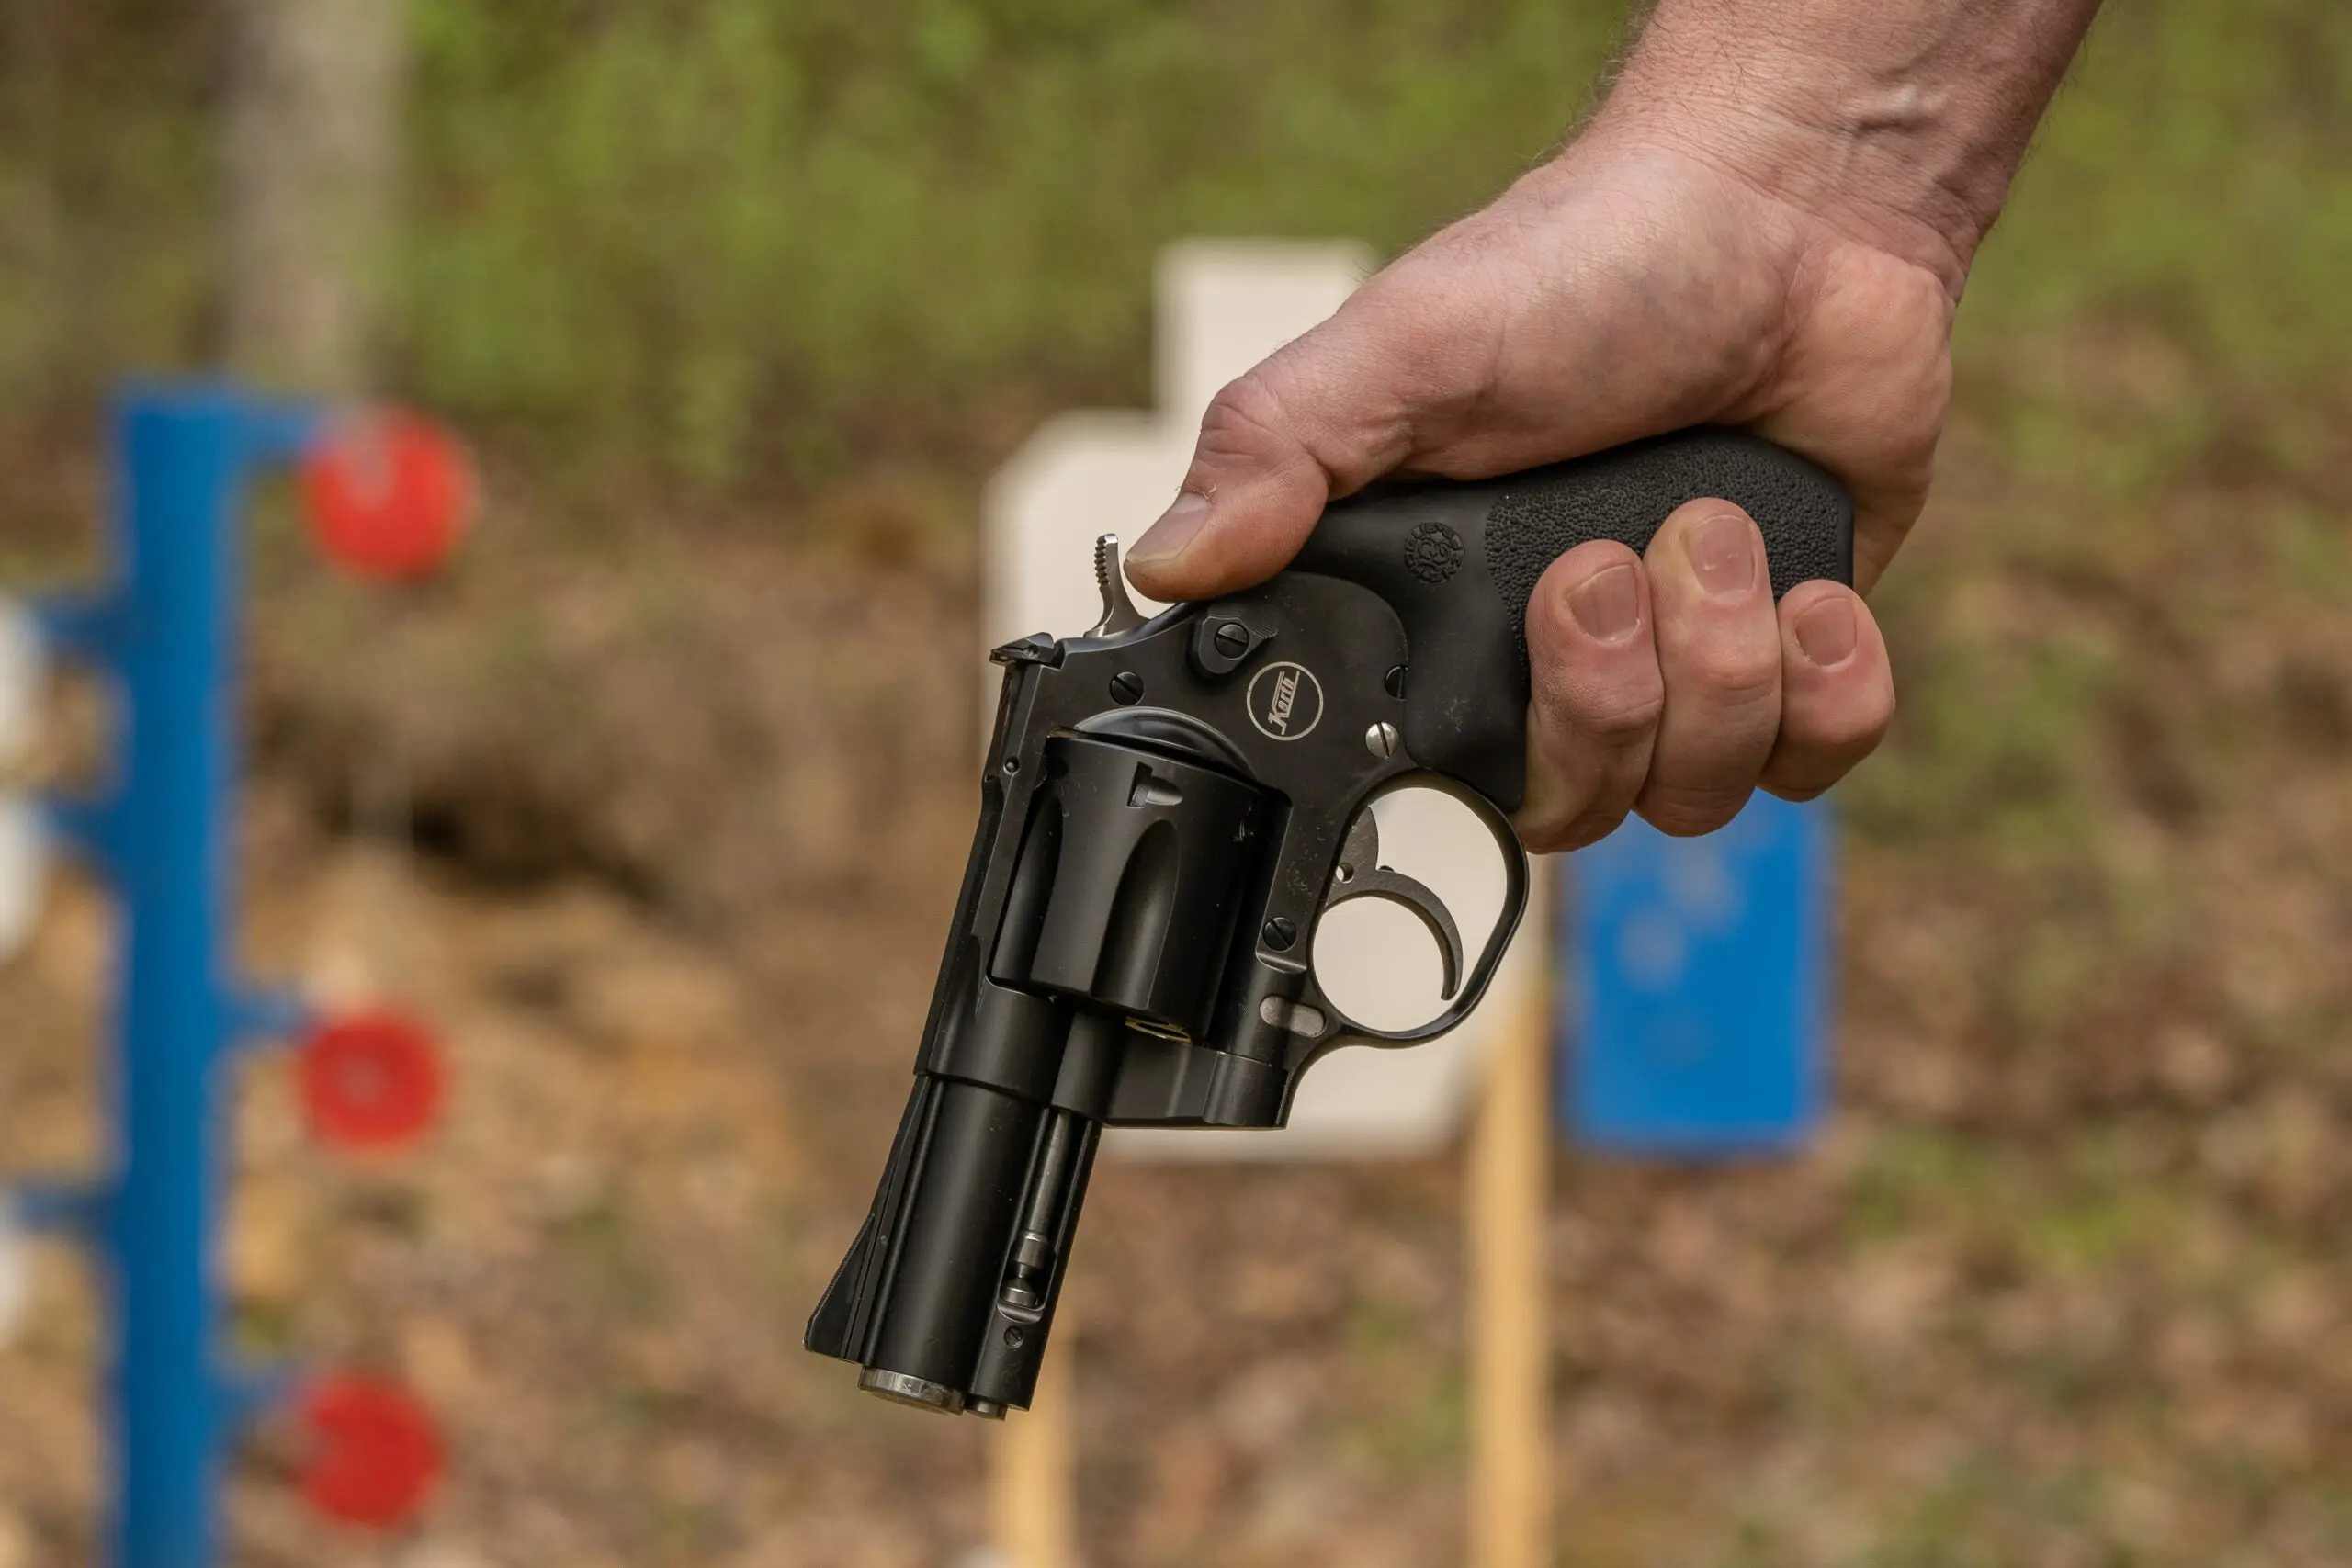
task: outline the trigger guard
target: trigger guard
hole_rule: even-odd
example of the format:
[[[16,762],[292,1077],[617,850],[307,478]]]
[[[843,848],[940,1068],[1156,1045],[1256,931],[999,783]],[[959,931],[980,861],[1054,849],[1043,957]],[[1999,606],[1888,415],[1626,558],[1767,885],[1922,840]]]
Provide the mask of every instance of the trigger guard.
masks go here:
[[[1324,905],[1325,913],[1346,903],[1370,898],[1396,905],[1418,918],[1440,949],[1442,966],[1442,999],[1451,1000],[1459,991],[1465,957],[1457,925],[1446,906],[1426,886],[1410,877],[1384,867],[1358,874],[1356,879],[1330,897]]]
[[[1352,1042],[1396,1047],[1424,1043],[1450,1031],[1470,1015],[1484,996],[1526,910],[1530,882],[1527,854],[1509,818],[1477,791],[1443,773],[1416,773],[1396,778],[1363,800],[1358,809],[1367,819],[1373,802],[1397,788],[1431,788],[1463,804],[1490,833],[1504,862],[1505,886],[1501,912],[1467,977],[1437,1017],[1407,1031],[1384,1030],[1363,1024],[1336,1005],[1325,991],[1311,964],[1306,967],[1299,1002],[1320,1011],[1331,1023],[1318,1043],[1318,1051]],[[1326,902],[1325,910],[1349,899],[1335,896]],[[1391,894],[1369,892],[1355,896],[1395,897]]]

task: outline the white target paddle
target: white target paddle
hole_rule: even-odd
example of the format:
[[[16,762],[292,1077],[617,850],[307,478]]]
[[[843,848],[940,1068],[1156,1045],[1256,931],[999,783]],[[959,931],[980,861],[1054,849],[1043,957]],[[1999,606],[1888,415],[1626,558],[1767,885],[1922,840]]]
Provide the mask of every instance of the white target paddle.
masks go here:
[[[0,773],[22,765],[37,737],[46,696],[48,658],[44,641],[30,612],[19,603],[0,597]]]
[[[30,1299],[32,1283],[31,1253],[28,1235],[12,1201],[0,1195],[0,1349],[13,1342],[21,1328]]]
[[[45,890],[49,846],[39,813],[28,797],[17,794],[0,794],[0,964],[11,960],[21,950],[36,928]]]

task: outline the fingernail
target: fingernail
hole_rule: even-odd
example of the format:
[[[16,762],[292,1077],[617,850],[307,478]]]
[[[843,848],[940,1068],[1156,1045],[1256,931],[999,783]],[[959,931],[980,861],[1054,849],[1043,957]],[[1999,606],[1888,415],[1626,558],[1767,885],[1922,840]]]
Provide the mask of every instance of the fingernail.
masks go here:
[[[1198,534],[1211,513],[1209,500],[1196,493],[1183,492],[1136,542],[1127,558],[1131,560],[1164,560],[1177,556]]]
[[[1634,567],[1627,563],[1611,566],[1569,592],[1568,605],[1577,625],[1593,639],[1607,644],[1620,643],[1634,634],[1639,624],[1639,593]]]
[[[1856,617],[1850,601],[1841,595],[1823,600],[1799,615],[1793,627],[1796,639],[1805,657],[1817,667],[1829,668],[1843,662],[1854,650],[1858,638]]]
[[[1747,592],[1755,583],[1756,558],[1751,525],[1744,517],[1732,513],[1719,513],[1696,525],[1686,537],[1686,554],[1702,587],[1712,595],[1727,596]]]

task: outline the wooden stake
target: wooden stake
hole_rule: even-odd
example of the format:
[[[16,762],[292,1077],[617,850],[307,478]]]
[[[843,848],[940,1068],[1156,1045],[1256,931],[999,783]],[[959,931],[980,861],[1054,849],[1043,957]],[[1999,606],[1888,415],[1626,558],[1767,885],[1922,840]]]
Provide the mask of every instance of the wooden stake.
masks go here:
[[[993,1532],[1001,1568],[1078,1568],[1073,1340],[1077,1327],[1067,1291],[1057,1309],[1032,1409],[1011,1412],[1002,1429],[993,1435],[994,1463]]]
[[[1469,1568],[1550,1568],[1549,1383],[1545,1246],[1550,1142],[1548,995],[1540,976],[1549,968],[1547,950],[1525,968],[1531,977],[1517,998],[1512,1024],[1494,1048],[1470,1151],[1465,1220],[1469,1247],[1471,1445]]]

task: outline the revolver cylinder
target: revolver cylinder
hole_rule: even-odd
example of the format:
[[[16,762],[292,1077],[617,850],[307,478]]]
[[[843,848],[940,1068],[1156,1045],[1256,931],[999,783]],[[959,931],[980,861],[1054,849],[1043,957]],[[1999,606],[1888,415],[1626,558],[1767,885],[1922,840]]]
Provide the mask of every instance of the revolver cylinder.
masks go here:
[[[1266,792],[1208,765],[1114,741],[1067,735],[1046,745],[1047,773],[1021,851],[990,970],[991,978],[1194,1039],[1208,1032],[1230,948],[1234,919],[1254,867],[1249,850],[1271,807]]]

